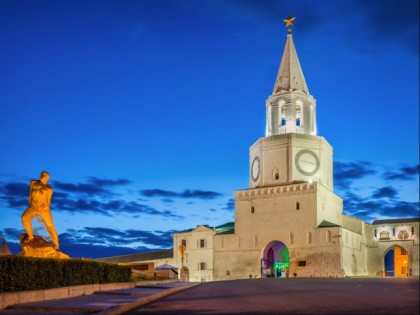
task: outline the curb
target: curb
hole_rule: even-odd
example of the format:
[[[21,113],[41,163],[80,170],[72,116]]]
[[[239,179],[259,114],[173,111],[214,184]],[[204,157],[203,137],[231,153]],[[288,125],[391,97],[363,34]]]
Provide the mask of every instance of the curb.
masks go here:
[[[145,298],[140,298],[137,300],[126,304],[118,305],[103,311],[95,313],[95,315],[118,315],[122,313],[143,305],[148,304],[154,301],[172,294],[191,288],[199,285],[202,283],[193,283],[195,284],[188,285],[181,287],[168,289],[160,293],[154,294]]]

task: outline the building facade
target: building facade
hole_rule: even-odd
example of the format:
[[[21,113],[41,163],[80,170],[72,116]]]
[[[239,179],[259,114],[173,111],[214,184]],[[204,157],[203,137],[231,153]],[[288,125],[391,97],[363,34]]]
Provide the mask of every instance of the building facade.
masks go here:
[[[168,263],[177,266],[180,271],[180,279],[187,281],[204,281],[267,277],[314,277],[375,276],[419,276],[419,218],[379,220],[369,224],[360,219],[343,214],[343,200],[334,193],[333,172],[333,148],[325,139],[317,134],[315,98],[310,94],[295,48],[292,35],[289,31],[272,93],[266,100],[266,134],[255,142],[249,149],[250,189],[235,191],[235,221],[218,227],[203,226],[173,234],[173,257]]]

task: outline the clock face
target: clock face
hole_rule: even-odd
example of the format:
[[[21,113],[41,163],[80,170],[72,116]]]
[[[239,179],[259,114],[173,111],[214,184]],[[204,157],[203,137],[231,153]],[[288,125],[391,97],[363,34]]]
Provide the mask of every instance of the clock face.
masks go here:
[[[295,157],[295,164],[298,171],[302,174],[306,176],[311,176],[317,173],[320,167],[320,162],[318,157],[314,151],[307,149],[303,149],[298,152]]]
[[[260,172],[260,160],[258,156],[256,156],[253,160],[251,166],[251,177],[254,182],[256,182],[258,180]]]

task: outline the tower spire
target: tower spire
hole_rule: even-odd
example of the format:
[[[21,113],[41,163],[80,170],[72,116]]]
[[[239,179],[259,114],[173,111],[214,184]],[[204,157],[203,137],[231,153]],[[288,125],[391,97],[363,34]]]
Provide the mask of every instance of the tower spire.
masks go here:
[[[296,18],[289,15],[287,19],[283,20],[286,24],[288,31],[286,43],[282,57],[272,94],[266,101],[266,136],[288,133],[299,133],[312,135],[316,135],[316,122],[315,99],[310,95],[300,63],[297,54],[293,41],[291,26]]]

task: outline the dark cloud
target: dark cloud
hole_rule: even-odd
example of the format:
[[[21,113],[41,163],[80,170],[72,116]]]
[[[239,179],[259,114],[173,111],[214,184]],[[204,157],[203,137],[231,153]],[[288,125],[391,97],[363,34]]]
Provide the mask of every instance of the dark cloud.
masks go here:
[[[90,176],[92,177],[88,177],[87,183],[69,183],[58,181],[52,181],[52,185],[55,189],[63,191],[67,193],[72,193],[90,195],[111,196],[116,195],[108,189],[117,186],[122,186],[130,184],[132,182],[127,179],[119,178],[121,179],[106,179]]]
[[[372,198],[377,199],[386,198],[390,198],[392,199],[397,197],[398,193],[398,191],[394,188],[390,186],[385,186],[387,187],[383,187],[377,190],[373,193]]]
[[[78,230],[72,229],[67,230],[66,233],[60,234],[59,238],[62,251],[69,254],[73,257],[89,257],[93,258],[106,257],[140,252],[157,248],[163,249],[172,247],[172,234],[176,231],[146,231],[130,229],[125,230],[97,227],[87,227]],[[144,246],[132,246],[139,242],[144,243]],[[85,250],[92,249],[91,252]]]
[[[127,179],[114,179],[116,180],[110,179],[103,179],[95,177],[89,177],[88,180],[91,184],[103,186],[117,186],[126,185],[131,183],[132,182]]]
[[[344,200],[344,213],[350,215],[355,216],[369,222],[381,217],[394,218],[398,218],[419,217],[419,202],[406,202],[391,198],[387,200],[381,199],[375,199],[373,197],[362,197],[350,191],[346,193]],[[374,195],[380,191],[379,189]]]
[[[225,210],[232,211],[236,208],[235,207],[234,199],[229,199],[226,204],[224,208],[222,209]]]
[[[334,181],[336,185],[342,188],[348,188],[354,180],[360,179],[365,177],[371,175],[378,173],[373,168],[373,164],[369,162],[365,161],[351,162],[345,162],[335,161],[334,164]]]
[[[9,240],[15,239],[19,240],[19,234],[22,233],[23,229],[22,231],[14,228],[5,228],[2,230],[0,230],[0,236],[5,238],[7,242],[8,239],[11,239]]]
[[[61,190],[68,193],[73,193],[89,195],[108,195],[112,193],[107,189],[106,190],[106,186],[102,186],[102,187],[95,184],[85,183],[77,183],[79,184],[68,183],[56,181],[52,181],[52,185],[53,185],[55,190],[56,189]]]
[[[57,210],[73,212],[74,213],[95,213],[107,216],[112,216],[123,213],[134,215],[154,215],[177,220],[185,218],[176,214],[168,210],[158,210],[150,206],[133,201],[118,200],[102,201],[94,199],[84,198],[73,199],[69,198],[56,198],[54,201],[54,206]]]
[[[167,210],[158,210],[148,205],[137,202],[115,199],[115,194],[108,189],[116,186],[127,185],[131,183],[128,179],[105,179],[94,177],[89,177],[86,183],[66,183],[58,181],[51,181],[54,191],[52,198],[52,208],[58,211],[66,211],[75,213],[92,213],[107,216],[112,216],[123,213],[138,217],[142,215],[154,215],[176,220],[185,218]],[[10,182],[12,183],[0,183],[0,201],[4,201],[8,208],[23,210],[28,206],[29,183]],[[188,198],[194,195],[201,196],[202,199],[211,198],[213,192],[199,191],[191,191],[187,190],[179,195],[184,198]],[[169,203],[169,199],[164,200]]]
[[[29,184],[30,183],[26,184],[15,182],[11,182],[13,183],[8,183],[3,186],[0,188],[3,194],[13,197],[18,197],[27,198],[29,194]]]
[[[411,166],[409,166],[405,165],[400,167],[397,171],[388,171],[383,174],[384,179],[389,180],[414,180],[419,174],[419,164]]]
[[[364,15],[365,26],[364,30],[370,33],[370,39],[377,41],[395,41],[399,48],[404,48],[418,57],[419,47],[419,0],[393,0],[371,1],[359,0],[357,1],[352,1],[353,5],[359,10],[360,14]]]
[[[4,200],[9,208],[20,209],[24,208],[28,206],[29,184],[24,184],[16,182],[7,183],[0,186],[0,200]]]
[[[214,199],[223,196],[221,193],[210,191],[185,189],[183,192],[177,192],[158,189],[147,189],[139,191],[140,195],[147,197],[155,197],[178,198],[182,198],[187,199],[192,198],[208,200]]]

